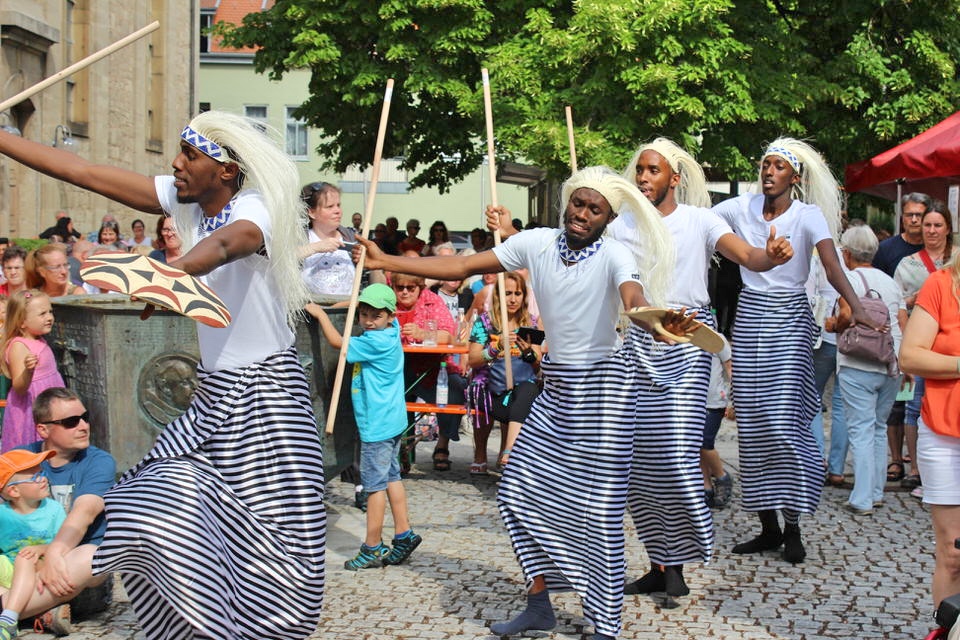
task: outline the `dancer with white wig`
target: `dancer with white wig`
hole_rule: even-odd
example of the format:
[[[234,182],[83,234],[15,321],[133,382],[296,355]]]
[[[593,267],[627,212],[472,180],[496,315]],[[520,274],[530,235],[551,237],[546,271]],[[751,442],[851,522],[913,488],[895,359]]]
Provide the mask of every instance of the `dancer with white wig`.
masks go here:
[[[181,132],[180,150],[173,162],[173,176],[148,177],[122,169],[89,163],[76,155],[0,132],[0,152],[34,169],[102,195],[140,211],[173,216],[186,247],[193,247],[170,265],[202,278],[221,298],[233,317],[227,328],[197,327],[202,361],[196,394],[185,414],[165,427],[151,451],[105,496],[108,530],[93,560],[93,574],[119,570],[147,639],[173,639],[200,637],[303,639],[315,630],[323,600],[325,523],[322,453],[305,374],[296,354],[291,320],[307,301],[295,248],[301,244],[305,215],[295,166],[278,145],[251,120],[213,110],[199,115]],[[46,585],[56,592],[68,576]]]
[[[804,141],[780,137],[764,152],[759,173],[760,193],[746,194],[724,201],[713,208],[746,242],[757,243],[769,236],[772,226],[789,239],[798,257],[761,274],[741,267],[743,284],[733,334],[733,382],[738,428],[743,506],[748,511],[758,512],[762,528],[758,536],[733,548],[734,553],[745,554],[782,549],[782,559],[792,563],[802,562],[806,556],[799,524],[801,513],[815,513],[824,481],[824,465],[809,424],[820,405],[814,382],[812,347],[816,328],[804,288],[814,247],[818,250],[829,281],[851,307],[855,322],[870,324],[839,262],[834,242],[840,227],[840,188],[820,154]],[[784,516],[784,527],[780,526],[778,511]]]
[[[673,597],[690,593],[682,574],[684,564],[709,561],[714,539],[712,519],[703,497],[703,479],[700,465],[712,355],[691,344],[664,345],[655,342],[650,334],[631,328],[637,334],[630,344],[638,347],[638,413],[628,497],[629,511],[652,564],[649,573],[625,586],[626,595],[664,591]],[[635,183],[643,195],[656,207],[673,239],[677,260],[665,303],[672,309],[697,311],[697,319],[714,327],[707,284],[708,267],[715,251],[753,271],[765,271],[788,261],[793,254],[788,240],[776,237],[773,227],[766,238],[757,238],[764,248],[753,247],[734,234],[729,225],[705,207],[711,205],[704,172],[692,156],[669,139],[659,138],[640,146],[624,172],[624,177]],[[621,215],[608,228],[608,233],[642,255],[646,250],[634,230],[631,216]]]
[[[522,231],[494,249],[469,256],[402,258],[384,255],[374,244],[360,238],[368,252],[365,265],[441,279],[461,279],[473,274],[528,268],[551,349],[543,361],[544,387],[516,441],[500,485],[497,501],[527,583],[527,607],[516,619],[490,625],[492,633],[504,636],[554,628],[556,622],[548,591],[574,589],[581,598],[585,615],[595,628],[594,640],[613,638],[620,633],[625,565],[623,519],[637,408],[635,392],[636,349],[620,348],[616,328],[621,307],[646,306],[647,300],[662,301],[673,266],[672,240],[656,211],[629,182],[607,168],[591,167],[574,174],[562,187],[563,230],[544,228]],[[648,249],[640,263],[625,246],[602,235],[618,210],[632,215]],[[667,324],[684,334],[694,324],[679,313],[671,313]],[[502,217],[510,215],[503,207],[490,208]]]

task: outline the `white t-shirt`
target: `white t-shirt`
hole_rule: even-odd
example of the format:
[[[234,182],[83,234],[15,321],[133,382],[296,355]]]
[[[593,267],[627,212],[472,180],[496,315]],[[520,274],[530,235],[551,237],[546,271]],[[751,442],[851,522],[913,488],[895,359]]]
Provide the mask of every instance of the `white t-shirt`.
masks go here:
[[[753,272],[741,265],[740,274],[745,288],[769,292],[803,292],[808,275],[813,248],[822,240],[831,238],[827,224],[819,207],[794,200],[788,210],[770,222],[764,220],[762,210],[765,197],[761,194],[745,194],[725,201],[713,207],[713,211],[726,221],[739,236],[752,246],[765,246],[771,226],[776,226],[776,236],[784,236],[792,245],[794,257],[786,263],[764,272]]]
[[[710,301],[707,284],[707,275],[710,261],[721,236],[733,232],[729,225],[710,210],[679,204],[674,211],[662,219],[672,236],[675,245],[676,261],[672,283],[667,296],[668,305],[676,307],[701,307],[709,305]],[[638,243],[635,221],[631,215],[619,215],[607,228],[607,233],[639,254],[644,249]]]
[[[552,361],[563,364],[587,364],[604,359],[619,347],[619,339],[616,329],[621,308],[621,299],[618,288],[624,282],[640,282],[639,270],[630,250],[612,238],[606,238],[596,254],[574,265],[566,266],[561,262],[557,240],[561,231],[549,228],[537,228],[519,233],[492,250],[506,270],[529,269],[530,286],[536,295]]]
[[[223,301],[232,316],[231,324],[224,328],[214,328],[201,324],[197,325],[202,364],[205,370],[222,370],[247,366],[293,345],[295,335],[287,323],[285,307],[276,295],[277,288],[268,272],[268,257],[256,253],[222,266],[199,279],[210,287]],[[189,242],[192,247],[209,233],[201,234],[199,228],[202,211],[196,203],[184,204],[177,203],[173,176],[157,176],[154,181],[162,209],[177,218],[179,228],[188,228],[190,235]],[[269,246],[271,234],[271,218],[258,191],[244,189],[237,196],[227,225],[243,219],[256,224],[263,234],[265,246]]]
[[[846,273],[847,278],[858,297],[865,294],[863,282],[857,274],[863,274],[870,288],[876,291],[888,308],[890,331],[894,341],[894,350],[898,354],[902,336],[897,317],[899,309],[906,309],[905,301],[900,288],[894,280],[881,270],[871,267],[859,267]],[[837,367],[843,366],[871,372],[887,373],[887,365],[845,355],[837,351]]]

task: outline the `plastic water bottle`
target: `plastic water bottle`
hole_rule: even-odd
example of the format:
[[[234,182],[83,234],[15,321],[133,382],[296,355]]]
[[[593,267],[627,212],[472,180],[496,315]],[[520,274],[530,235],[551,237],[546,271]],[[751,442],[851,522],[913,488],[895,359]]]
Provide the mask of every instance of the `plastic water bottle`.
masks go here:
[[[447,363],[444,361],[440,363],[440,370],[438,374],[436,389],[436,405],[439,407],[444,407],[448,404],[449,386],[449,382],[447,369],[446,367]]]

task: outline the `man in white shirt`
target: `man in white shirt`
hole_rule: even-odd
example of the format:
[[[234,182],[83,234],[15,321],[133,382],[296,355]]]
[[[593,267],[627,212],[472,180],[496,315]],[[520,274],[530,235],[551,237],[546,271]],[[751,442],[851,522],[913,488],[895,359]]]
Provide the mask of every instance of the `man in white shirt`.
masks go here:
[[[108,529],[93,559],[93,573],[120,571],[144,632],[149,638],[224,637],[250,639],[264,637],[264,620],[270,620],[270,638],[300,639],[312,633],[319,618],[323,595],[325,524],[322,453],[305,374],[296,355],[291,320],[307,300],[294,247],[301,243],[305,218],[295,165],[252,121],[219,111],[198,115],[182,132],[179,152],[173,162],[173,176],[149,177],[119,168],[92,164],[77,155],[0,132],[0,152],[38,171],[112,199],[142,212],[173,216],[188,252],[171,264],[205,281],[223,300],[234,319],[226,329],[197,326],[202,364],[196,396],[184,415],[165,427],[153,449],[105,495]]]

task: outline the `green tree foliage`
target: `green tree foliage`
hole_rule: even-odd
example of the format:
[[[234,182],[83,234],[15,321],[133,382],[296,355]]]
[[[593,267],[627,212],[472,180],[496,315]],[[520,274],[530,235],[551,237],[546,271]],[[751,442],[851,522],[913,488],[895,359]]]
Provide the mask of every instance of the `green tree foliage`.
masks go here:
[[[564,106],[572,106],[579,166],[602,163],[621,169],[640,141],[664,134],[686,146],[719,177],[751,178],[765,143],[782,134],[811,139],[837,170],[919,133],[953,112],[960,96],[955,60],[960,59],[960,0],[816,0],[812,1],[652,0],[497,0],[279,0],[267,11],[246,16],[242,25],[218,25],[217,32],[229,46],[256,46],[255,68],[276,78],[295,68],[311,69],[310,96],[298,113],[325,136],[317,150],[334,170],[371,163],[386,79],[396,79],[384,156],[404,156],[404,166],[417,174],[410,184],[445,188],[479,166],[486,154],[480,68],[490,71],[498,160],[522,160],[544,167],[553,178],[569,173]]]

